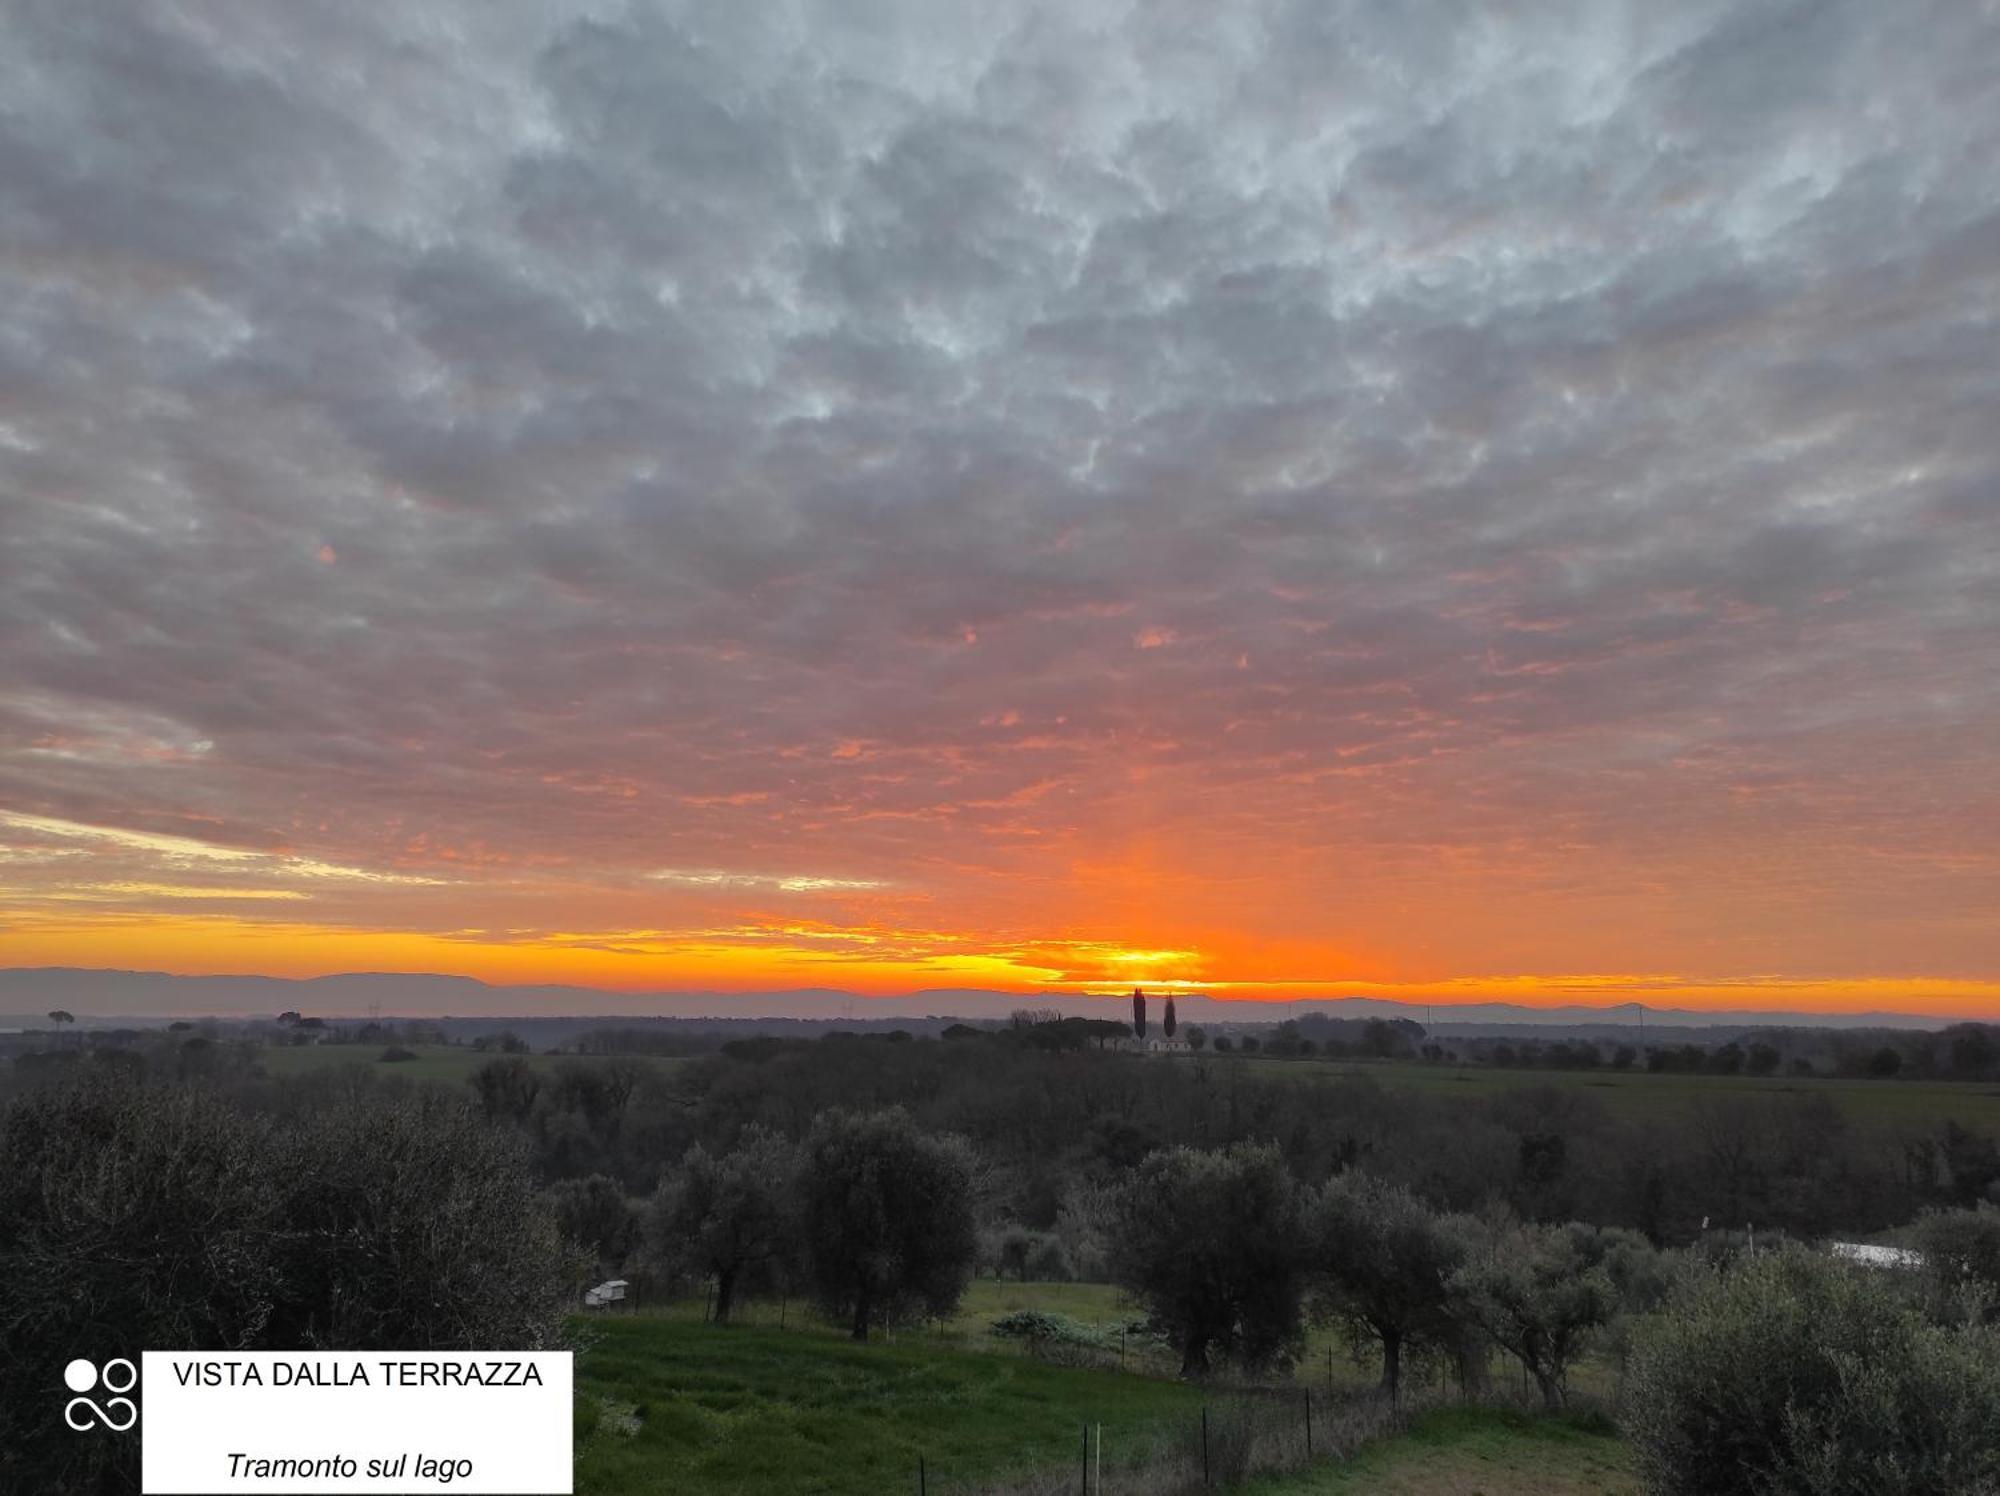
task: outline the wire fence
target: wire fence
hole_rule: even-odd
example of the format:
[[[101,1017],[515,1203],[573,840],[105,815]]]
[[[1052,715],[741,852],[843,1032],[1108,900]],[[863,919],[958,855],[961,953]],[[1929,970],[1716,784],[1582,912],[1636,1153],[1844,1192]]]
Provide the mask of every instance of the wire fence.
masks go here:
[[[1374,1395],[1334,1397],[1307,1389],[1243,1388],[1215,1397],[1190,1414],[1154,1422],[1143,1430],[1107,1428],[1100,1422],[1080,1420],[1071,1460],[1000,1480],[957,1481],[921,1458],[908,1487],[920,1496],[1186,1496],[1225,1489],[1255,1474],[1295,1470],[1322,1460],[1349,1457],[1363,1444],[1401,1429],[1428,1403],[1404,1399],[1399,1405]]]

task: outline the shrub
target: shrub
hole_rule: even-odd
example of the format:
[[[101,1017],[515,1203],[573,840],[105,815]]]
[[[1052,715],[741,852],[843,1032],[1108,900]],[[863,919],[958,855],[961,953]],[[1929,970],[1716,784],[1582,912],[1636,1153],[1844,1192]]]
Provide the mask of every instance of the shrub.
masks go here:
[[[2000,1210],[1983,1203],[1974,1209],[1930,1211],[1920,1217],[1912,1234],[1914,1247],[1923,1255],[1925,1272],[1932,1286],[1938,1311],[1990,1315],[2000,1302]]]
[[[1051,1235],[1039,1234],[1027,1265],[1028,1271],[1033,1278],[1045,1282],[1069,1281],[1073,1275],[1068,1255],[1060,1239]]]
[[[386,1047],[378,1058],[378,1063],[397,1063],[413,1061],[419,1058],[415,1053],[406,1048],[398,1046]]]
[[[1093,1350],[1117,1349],[1117,1337],[1114,1333],[1075,1320],[1061,1314],[1029,1309],[1009,1313],[992,1322],[988,1332],[1000,1338],[1018,1340],[1031,1344],[1058,1344]]]
[[[1927,1323],[1891,1276],[1796,1248],[1746,1258],[1727,1268],[1695,1268],[1658,1316],[1639,1329],[1622,1422],[1652,1490],[1666,1496],[1845,1496],[1990,1491],[2000,1482],[2000,1348],[1984,1329],[1949,1329]]]

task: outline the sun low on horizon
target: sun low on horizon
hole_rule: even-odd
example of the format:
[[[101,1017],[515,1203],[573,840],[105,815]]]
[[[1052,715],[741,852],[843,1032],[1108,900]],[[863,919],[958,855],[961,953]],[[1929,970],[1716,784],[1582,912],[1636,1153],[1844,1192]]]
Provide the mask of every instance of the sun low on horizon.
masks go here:
[[[304,976],[390,970],[631,991],[1183,991],[1219,996],[2000,1016],[2000,107],[1975,7],[1806,9],[1776,25],[1733,6],[1561,7],[1506,22],[1270,1],[1200,13],[1101,4],[754,8],[704,4],[466,4],[24,10],[0,68],[0,964]]]

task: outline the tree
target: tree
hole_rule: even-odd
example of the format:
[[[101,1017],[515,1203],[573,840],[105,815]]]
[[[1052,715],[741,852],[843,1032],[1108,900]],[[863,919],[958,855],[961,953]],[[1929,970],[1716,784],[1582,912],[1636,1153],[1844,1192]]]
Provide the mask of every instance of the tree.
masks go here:
[[[1902,1067],[1903,1056],[1896,1048],[1884,1046],[1875,1051],[1868,1061],[1868,1073],[1875,1078],[1891,1078],[1898,1074]]]
[[[524,1123],[532,1112],[541,1087],[541,1075],[527,1059],[510,1055],[488,1061],[472,1073],[469,1080],[486,1115],[491,1118]]]
[[[1177,1019],[1174,998],[1168,997],[1165,1002],[1162,1018],[1162,1031],[1165,1038],[1172,1039],[1176,1033]]]
[[[973,1200],[976,1159],[969,1145],[958,1137],[922,1133],[905,1112],[898,1108],[866,1114],[830,1110],[816,1121],[804,1149],[801,1235],[809,1245],[814,1292],[825,1312],[849,1319],[853,1338],[862,1342],[880,1318],[917,1307],[938,1316],[955,1309],[976,1260],[977,1240]]]
[[[1949,1068],[1956,1075],[1968,1077],[1982,1076],[1991,1068],[2000,1052],[1995,1046],[1991,1029],[1983,1025],[1969,1023],[1947,1027],[1939,1037],[1946,1042]]]
[[[745,1128],[734,1149],[718,1157],[698,1144],[686,1152],[676,1175],[662,1186],[652,1206],[648,1237],[657,1252],[668,1261],[690,1263],[715,1280],[713,1318],[717,1324],[728,1324],[739,1291],[748,1279],[780,1261],[796,1237],[795,1195],[798,1181],[798,1149],[780,1134],[755,1125]]]
[[[65,1025],[74,1025],[75,1021],[74,1015],[66,1010],[51,1010],[47,1015],[59,1038]]]
[[[1449,1350],[1457,1345],[1457,1325],[1451,1312],[1450,1278],[1465,1258],[1464,1241],[1407,1189],[1351,1170],[1330,1180],[1307,1204],[1305,1229],[1316,1314],[1345,1328],[1352,1339],[1377,1343],[1382,1355],[1381,1391],[1392,1399],[1398,1395],[1403,1351],[1408,1346],[1427,1342]]]
[[[1929,1325],[1885,1273],[1789,1247],[1693,1274],[1658,1314],[1642,1324],[1628,1376],[1624,1425],[1652,1491],[1668,1496],[1866,1496],[1873,1493],[1977,1492],[2000,1488],[2000,1346],[1986,1328]]]
[[[1143,1040],[1146,1032],[1146,999],[1142,989],[1134,988],[1132,995],[1132,1029],[1135,1036]]]
[[[1205,1030],[1199,1026],[1190,1025],[1186,1033],[1186,1040],[1191,1050],[1199,1051],[1203,1049],[1207,1041],[1207,1036]]]
[[[430,1093],[392,1101],[355,1094],[282,1125],[270,1159],[284,1224],[273,1255],[283,1293],[273,1305],[262,1342],[271,1348],[384,1349],[549,1349],[563,1344],[562,1320],[589,1265],[565,1242],[547,1198],[538,1188],[517,1135],[494,1128],[471,1107],[448,1096]]]
[[[1484,1251],[1475,1252],[1450,1280],[1460,1308],[1500,1347],[1516,1357],[1535,1380],[1546,1408],[1555,1410],[1565,1406],[1567,1371],[1587,1346],[1590,1332],[1607,1322],[1617,1307],[1616,1290],[1597,1260],[1601,1244],[1593,1227],[1574,1224],[1567,1226],[1517,1226],[1499,1235]]]
[[[1111,1255],[1113,1278],[1134,1295],[1182,1358],[1182,1376],[1205,1377],[1218,1356],[1253,1370],[1289,1359],[1298,1339],[1303,1289],[1298,1194],[1275,1147],[1239,1144],[1225,1150],[1199,1151],[1183,1147],[1156,1152],[1145,1159],[1117,1196]]]
[[[589,1252],[600,1269],[615,1270],[630,1252],[636,1233],[632,1210],[622,1189],[613,1180],[601,1174],[557,1181],[547,1193],[563,1236]]]

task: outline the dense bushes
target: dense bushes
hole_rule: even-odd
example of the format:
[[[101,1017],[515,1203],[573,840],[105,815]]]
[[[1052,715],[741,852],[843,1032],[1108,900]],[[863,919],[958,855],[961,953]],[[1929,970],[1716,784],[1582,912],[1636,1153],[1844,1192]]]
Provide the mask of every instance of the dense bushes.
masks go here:
[[[1625,1422],[1652,1490],[1665,1496],[1876,1496],[1988,1492],[2000,1487],[2000,1343],[1983,1328],[1943,1328],[1924,1319],[1895,1275],[1859,1267],[1795,1247],[1742,1259],[1726,1269],[1697,1269],[1640,1333],[1628,1376]]]

